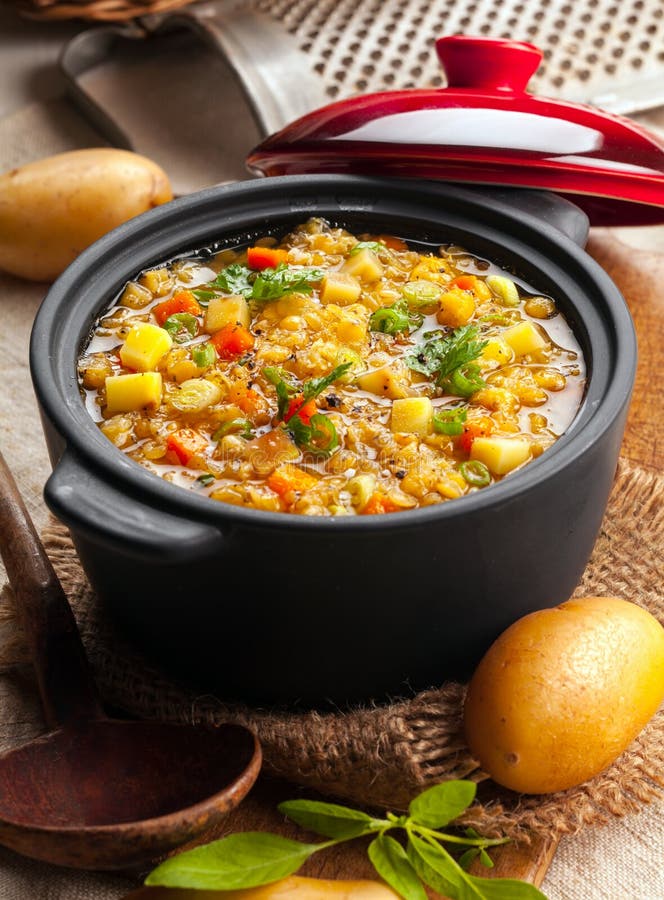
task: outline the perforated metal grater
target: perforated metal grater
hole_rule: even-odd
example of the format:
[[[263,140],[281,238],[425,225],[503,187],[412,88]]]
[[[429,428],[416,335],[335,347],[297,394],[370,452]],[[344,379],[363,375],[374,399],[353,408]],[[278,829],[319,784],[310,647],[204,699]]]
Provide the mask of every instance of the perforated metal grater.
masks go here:
[[[433,48],[435,38],[444,34],[467,33],[535,43],[544,51],[544,62],[530,84],[534,92],[580,102],[587,102],[615,112],[630,113],[664,104],[664,0],[475,0],[467,3],[454,0],[273,0],[256,0],[254,7],[279,20],[293,34],[323,80],[327,98],[345,97],[353,93],[388,89],[444,85]]]

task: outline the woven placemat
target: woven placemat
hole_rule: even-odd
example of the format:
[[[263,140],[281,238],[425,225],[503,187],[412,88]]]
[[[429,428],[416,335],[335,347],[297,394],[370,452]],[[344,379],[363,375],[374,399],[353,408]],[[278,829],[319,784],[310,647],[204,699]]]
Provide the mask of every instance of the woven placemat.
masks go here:
[[[579,787],[547,796],[526,796],[499,789],[483,773],[465,745],[462,728],[463,685],[451,682],[395,704],[330,713],[272,711],[225,703],[215,696],[202,696],[171,681],[117,641],[82,572],[66,528],[54,522],[43,534],[45,545],[72,604],[104,700],[139,717],[194,723],[242,722],[254,728],[263,744],[265,770],[328,795],[372,807],[402,811],[421,789],[449,778],[470,778],[479,782],[478,800],[462,820],[486,834],[503,834],[525,841],[530,834],[574,834],[587,825],[607,823],[611,818],[637,811],[641,805],[664,794],[664,708],[610,769]],[[637,468],[621,461],[601,533],[576,595],[617,595],[638,603],[664,622],[664,600],[661,595],[664,523],[664,476]],[[20,646],[5,648],[4,659],[20,660]]]

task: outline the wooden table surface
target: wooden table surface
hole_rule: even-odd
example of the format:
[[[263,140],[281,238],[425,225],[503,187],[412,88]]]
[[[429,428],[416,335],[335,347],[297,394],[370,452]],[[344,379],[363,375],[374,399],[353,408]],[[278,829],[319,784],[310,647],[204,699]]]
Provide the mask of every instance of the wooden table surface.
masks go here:
[[[664,228],[647,230],[651,249],[640,250],[623,242],[624,232],[607,229],[593,230],[587,248],[588,252],[609,274],[621,290],[630,308],[635,323],[639,345],[639,362],[635,387],[622,449],[622,456],[644,467],[660,470],[664,469],[664,419],[658,373],[664,370]],[[283,782],[262,778],[244,802],[226,821],[225,833],[249,830],[266,830],[302,840],[302,831],[283,820],[276,808],[280,801],[311,794]],[[496,868],[489,870],[480,866],[474,870],[483,877],[513,877],[540,885],[557,848],[556,840],[535,839],[529,846],[507,845],[491,852]],[[323,878],[376,878],[375,873],[366,856],[366,841],[359,840],[317,853],[303,868],[300,874]],[[432,900],[441,896],[429,890]]]

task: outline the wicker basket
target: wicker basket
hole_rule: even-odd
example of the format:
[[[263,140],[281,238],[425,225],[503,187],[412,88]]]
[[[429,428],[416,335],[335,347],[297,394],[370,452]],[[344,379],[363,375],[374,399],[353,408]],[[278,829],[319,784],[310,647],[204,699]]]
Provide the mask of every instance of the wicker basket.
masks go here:
[[[172,10],[189,4],[193,0],[63,0],[9,0],[23,16],[34,19],[55,21],[59,20],[76,19],[105,22],[126,21],[144,15]]]

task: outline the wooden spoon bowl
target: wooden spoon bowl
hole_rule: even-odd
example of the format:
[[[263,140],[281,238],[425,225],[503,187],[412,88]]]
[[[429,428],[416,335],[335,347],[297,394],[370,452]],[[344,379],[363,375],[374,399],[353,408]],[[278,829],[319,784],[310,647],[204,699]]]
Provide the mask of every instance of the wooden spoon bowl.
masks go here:
[[[21,500],[12,477],[0,453],[0,548],[32,655],[45,714],[52,731],[0,757],[0,843],[30,857],[72,867],[100,869],[137,869],[214,829],[230,810],[237,806],[254,783],[260,769],[261,751],[255,735],[243,726],[224,724],[212,729],[196,726],[108,719],[103,714],[71,609]]]

